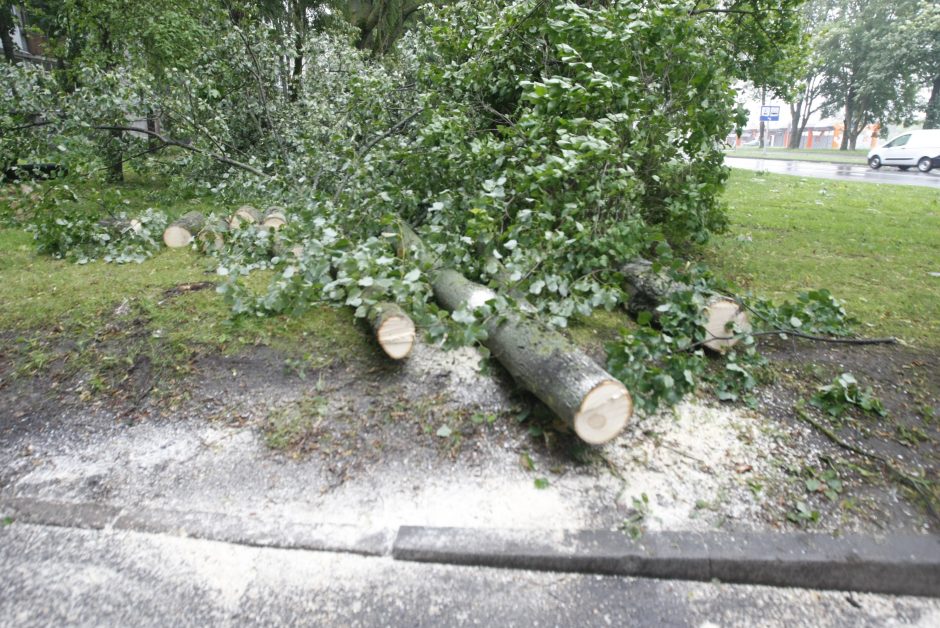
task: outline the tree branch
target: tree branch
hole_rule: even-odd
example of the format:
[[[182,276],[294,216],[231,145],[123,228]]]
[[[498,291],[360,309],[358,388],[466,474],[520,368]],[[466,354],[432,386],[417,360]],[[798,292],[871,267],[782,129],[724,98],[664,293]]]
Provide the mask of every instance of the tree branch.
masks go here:
[[[155,138],[169,146],[176,146],[192,152],[206,156],[225,164],[244,170],[261,177],[272,178],[272,175],[266,173],[255,167],[219,154],[202,149],[192,145],[192,144],[169,138],[157,132],[141,128],[121,126],[96,126],[92,128],[99,130],[142,133]]]

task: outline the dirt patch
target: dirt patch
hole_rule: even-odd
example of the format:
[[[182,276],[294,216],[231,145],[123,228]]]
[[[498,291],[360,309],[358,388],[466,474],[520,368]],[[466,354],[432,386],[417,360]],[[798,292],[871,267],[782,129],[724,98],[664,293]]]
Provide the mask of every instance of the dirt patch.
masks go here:
[[[756,410],[692,398],[672,409],[636,418],[619,438],[600,449],[583,445],[530,396],[519,392],[498,366],[484,363],[472,348],[450,353],[422,344],[406,362],[309,358],[301,370],[288,355],[264,346],[252,346],[233,356],[199,350],[172,380],[154,368],[146,351],[125,362],[113,388],[89,393],[87,373],[52,366],[11,377],[29,352],[0,359],[1,440],[7,449],[0,491],[36,492],[49,497],[156,501],[156,505],[225,508],[281,508],[344,522],[366,521],[433,524],[619,528],[638,535],[647,530],[801,528],[824,531],[933,531],[919,500],[871,463],[834,445],[795,415],[796,403],[840,371],[850,370],[883,397],[890,419],[877,421],[856,416],[840,433],[911,465],[912,472],[935,473],[937,449],[932,440],[909,445],[896,441],[893,421],[924,421],[906,410],[936,403],[938,358],[901,347],[834,347],[775,341],[766,344],[778,381],[761,389]],[[901,385],[901,376],[924,386]],[[921,428],[933,437],[932,423]]]

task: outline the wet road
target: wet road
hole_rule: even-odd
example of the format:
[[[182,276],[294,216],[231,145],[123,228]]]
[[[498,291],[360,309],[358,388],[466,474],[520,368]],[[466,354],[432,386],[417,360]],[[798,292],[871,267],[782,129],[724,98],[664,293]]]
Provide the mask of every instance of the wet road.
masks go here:
[[[806,177],[878,183],[894,185],[911,185],[935,188],[940,191],[940,168],[936,168],[927,173],[922,173],[913,168],[905,172],[893,167],[884,167],[877,171],[862,165],[841,164],[803,161],[793,161],[726,157],[725,162],[729,167]]]

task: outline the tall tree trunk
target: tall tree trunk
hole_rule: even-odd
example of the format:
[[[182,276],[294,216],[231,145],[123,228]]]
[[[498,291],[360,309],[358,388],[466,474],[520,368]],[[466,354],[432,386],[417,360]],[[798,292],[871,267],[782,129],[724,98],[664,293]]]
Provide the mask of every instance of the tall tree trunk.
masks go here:
[[[105,155],[108,165],[108,172],[107,179],[111,182],[124,182],[123,160],[123,143],[122,139],[123,133],[122,131],[111,130],[106,140]]]
[[[8,63],[15,64],[17,60],[14,53],[15,48],[11,34],[14,24],[12,9],[12,4],[5,2],[0,3],[0,43],[2,43],[3,53],[4,57]]]
[[[928,129],[940,128],[940,74],[933,79],[931,94],[927,103],[925,120],[923,128]]]
[[[791,115],[791,129],[787,149],[800,149],[802,130],[800,127],[800,119],[802,115],[802,110],[804,99],[800,98],[795,104],[790,102],[789,107]]]
[[[307,22],[306,9],[303,2],[297,1],[294,6],[294,28],[295,32],[293,66],[292,72],[289,83],[289,100],[294,103],[298,100],[300,92],[300,85],[302,78],[304,60],[303,55],[303,47],[307,30]]]
[[[849,142],[849,137],[852,131],[853,125],[853,112],[850,106],[847,103],[843,123],[843,133],[840,146],[840,150],[848,150]]]

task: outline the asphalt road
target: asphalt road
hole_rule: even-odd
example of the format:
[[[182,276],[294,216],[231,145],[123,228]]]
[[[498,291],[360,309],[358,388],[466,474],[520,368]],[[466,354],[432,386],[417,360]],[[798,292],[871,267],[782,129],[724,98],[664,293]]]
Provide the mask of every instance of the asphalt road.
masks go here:
[[[726,157],[726,163],[729,167],[789,175],[838,180],[846,180],[896,185],[910,185],[934,188],[940,190],[940,168],[927,173],[922,173],[913,168],[905,172],[893,167],[884,167],[876,171],[866,166],[817,162]]]

